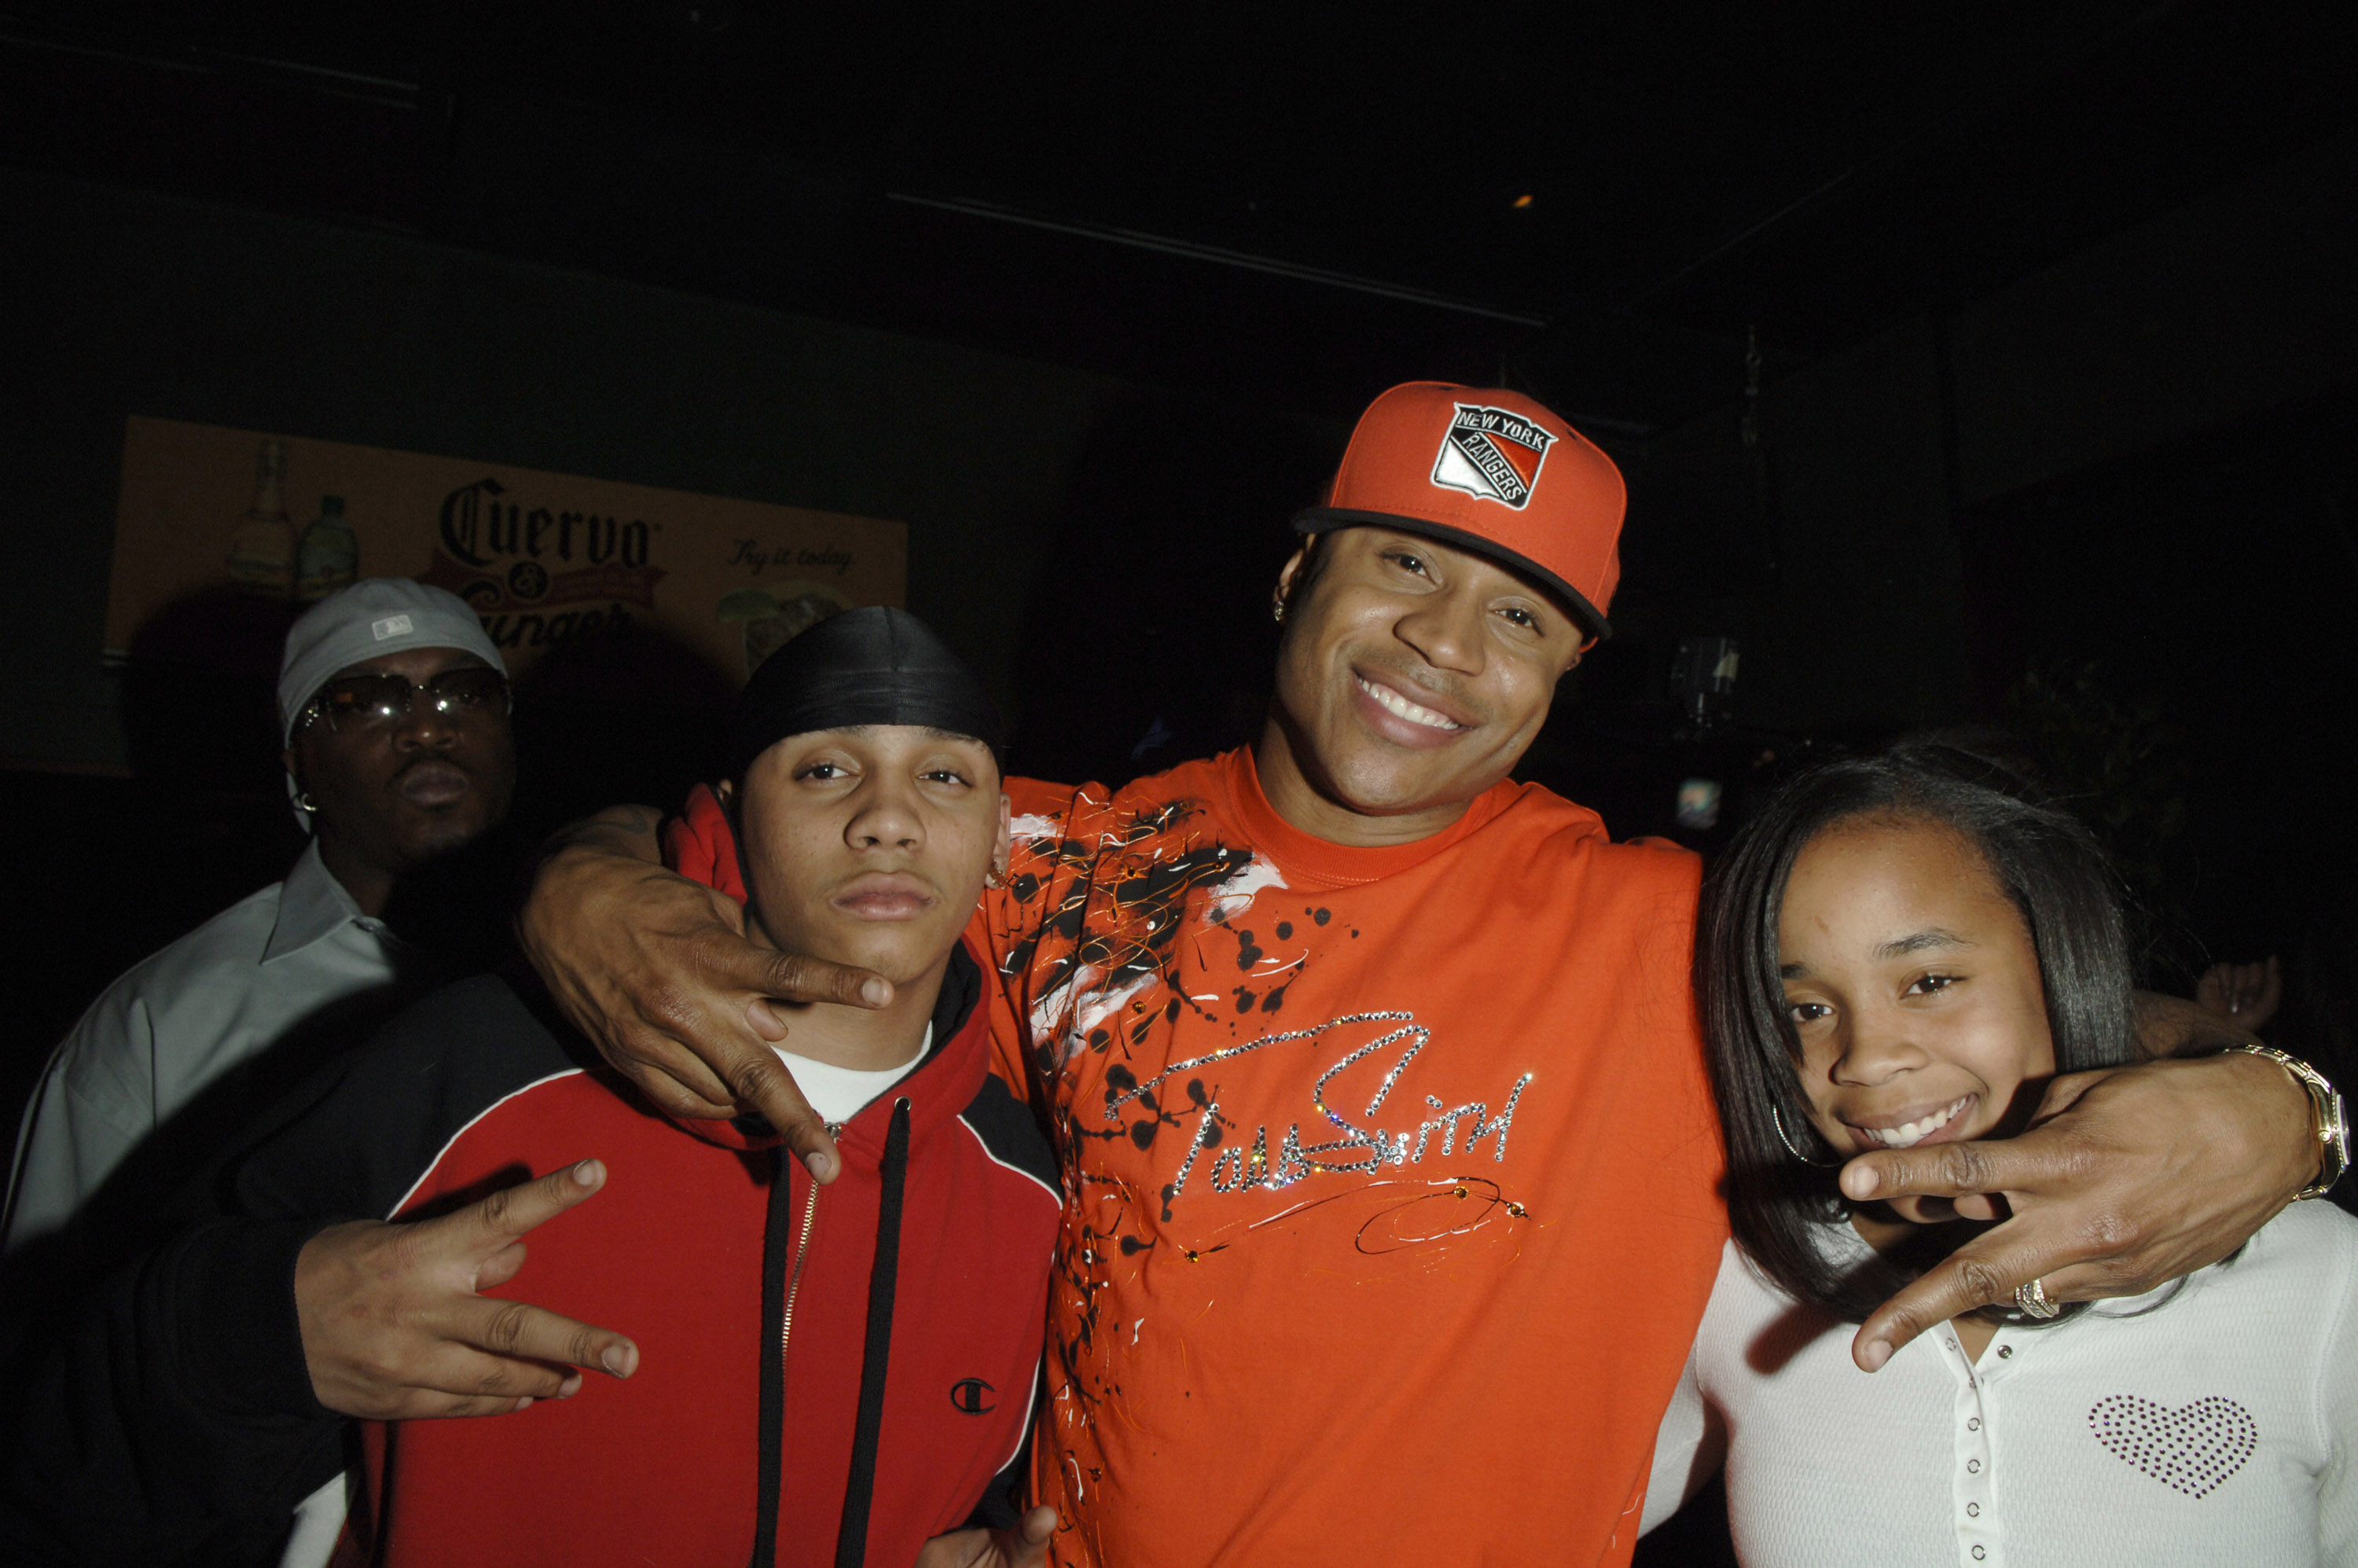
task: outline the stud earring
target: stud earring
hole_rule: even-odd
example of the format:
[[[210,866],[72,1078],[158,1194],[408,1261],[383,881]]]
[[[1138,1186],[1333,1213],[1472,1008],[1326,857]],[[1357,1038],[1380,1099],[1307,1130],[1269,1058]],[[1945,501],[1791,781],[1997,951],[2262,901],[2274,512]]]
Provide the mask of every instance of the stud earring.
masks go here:
[[[1272,606],[1272,618],[1274,622],[1282,623],[1285,618],[1285,602],[1282,599],[1275,601]]]
[[[993,891],[1002,889],[1006,884],[1006,867],[994,860],[984,877],[984,886]]]

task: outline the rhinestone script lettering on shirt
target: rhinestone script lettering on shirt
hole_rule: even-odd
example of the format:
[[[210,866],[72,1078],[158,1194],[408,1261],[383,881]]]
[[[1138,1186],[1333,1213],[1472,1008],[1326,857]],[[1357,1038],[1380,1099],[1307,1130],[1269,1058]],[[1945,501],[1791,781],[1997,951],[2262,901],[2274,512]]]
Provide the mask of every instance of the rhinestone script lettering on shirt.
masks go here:
[[[2242,1405],[2220,1396],[2204,1397],[2176,1410],[2136,1396],[2115,1395],[2099,1401],[2089,1412],[2089,1424],[2096,1439],[2122,1461],[2191,1498],[2201,1498],[2224,1483],[2251,1459],[2259,1443],[2256,1423]]]
[[[1329,1101],[1334,1080],[1362,1061],[1407,1043],[1384,1074],[1358,1119],[1370,1122],[1386,1104],[1401,1075],[1424,1048],[1431,1033],[1407,1011],[1387,1011],[1346,1015],[1309,1028],[1277,1033],[1177,1063],[1145,1081],[1109,1086],[1105,1097],[1105,1119],[1119,1122],[1121,1107],[1148,1096],[1166,1080],[1252,1053],[1320,1039],[1339,1028],[1366,1023],[1396,1023],[1400,1025],[1342,1054],[1318,1075],[1309,1089],[1312,1105],[1341,1137],[1304,1144],[1299,1121],[1287,1125],[1275,1156],[1268,1150],[1269,1127],[1256,1129],[1250,1149],[1228,1148],[1215,1155],[1208,1184],[1217,1194],[1250,1188],[1281,1190],[1314,1173],[1372,1173],[1386,1166],[1422,1162],[1430,1150],[1444,1158],[1454,1154],[1461,1125],[1467,1155],[1485,1139],[1496,1139],[1491,1158],[1502,1162],[1516,1107],[1533,1076],[1527,1072],[1513,1081],[1495,1119],[1487,1101],[1476,1100],[1451,1108],[1435,1095],[1425,1098],[1434,1115],[1421,1119],[1412,1132],[1361,1125]],[[1199,1118],[1187,1152],[1167,1192],[1166,1209],[1184,1194],[1204,1152],[1225,1141],[1228,1123],[1214,1098]]]

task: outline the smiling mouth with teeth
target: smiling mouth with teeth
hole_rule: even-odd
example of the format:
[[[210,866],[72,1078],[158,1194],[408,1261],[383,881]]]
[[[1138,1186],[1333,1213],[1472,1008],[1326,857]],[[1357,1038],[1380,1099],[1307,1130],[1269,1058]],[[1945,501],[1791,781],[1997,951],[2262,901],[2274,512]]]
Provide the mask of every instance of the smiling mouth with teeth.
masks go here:
[[[1872,1129],[1853,1125],[1854,1130],[1889,1148],[1907,1148],[1921,1141],[1945,1127],[1973,1101],[1974,1096],[1967,1095],[1942,1108],[1916,1120],[1890,1128]]]
[[[1410,702],[1394,691],[1355,676],[1357,686],[1386,710],[1410,722],[1438,730],[1451,731],[1462,730],[1466,727],[1438,713]]]

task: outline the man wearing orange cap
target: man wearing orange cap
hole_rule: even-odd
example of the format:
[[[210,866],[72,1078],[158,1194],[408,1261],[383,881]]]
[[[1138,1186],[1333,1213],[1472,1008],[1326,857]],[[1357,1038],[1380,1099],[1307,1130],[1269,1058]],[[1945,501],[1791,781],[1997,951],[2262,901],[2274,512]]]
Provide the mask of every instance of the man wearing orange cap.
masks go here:
[[[1065,1191],[1033,1486],[1063,1516],[1058,1561],[1126,1564],[1628,1561],[1657,1425],[1708,1293],[1725,1226],[1715,1188],[1720,1159],[1687,985],[1697,861],[1666,845],[1614,845],[1595,814],[1507,776],[1543,722],[1557,682],[1607,626],[1625,492],[1611,461],[1545,409],[1519,395],[1419,383],[1386,393],[1362,418],[1325,504],[1305,514],[1271,607],[1284,627],[1271,715],[1257,745],[1111,790],[1011,781],[1016,859],[971,930],[998,963],[993,1029],[1002,1073],[1026,1087],[1056,1132]],[[2086,1095],[2079,1116],[2113,1152],[2093,1177],[2071,1117],[1980,1156],[1985,1185],[1937,1187],[1906,1151],[1864,1156],[1851,1190],[2012,1191],[2029,1210],[1861,1330],[1866,1364],[1979,1291],[2044,1274],[2052,1294],[2102,1295],[2223,1254],[2315,1173],[2300,1095],[2270,1065],[2246,1058],[2135,1068]],[[554,993],[623,1070],[676,1113],[765,1112],[824,1180],[839,1165],[779,1067],[768,997],[883,1000],[873,979],[744,949],[708,892],[654,872],[652,837],[621,812],[546,868],[524,934]],[[2081,1244],[2104,1220],[2125,1246]]]
[[[1390,392],[1362,419],[1325,504],[1295,519],[1305,544],[1278,581],[1278,699],[1260,744],[1111,791],[1035,786],[1018,799],[1019,878],[981,916],[1006,979],[999,1037],[1059,1130],[1068,1202],[1051,1304],[1051,1396],[1033,1481],[1071,1523],[1059,1557],[1101,1563],[1595,1560],[1628,1550],[1662,1391],[1676,1381],[1722,1232],[1716,1143],[1684,988],[1697,863],[1675,849],[1613,845],[1595,815],[1505,775],[1542,724],[1557,680],[1606,627],[1623,487],[1606,457],[1524,397],[1424,384]],[[1595,1332],[1566,1332],[1602,1286],[1645,1308],[1594,1316]]]

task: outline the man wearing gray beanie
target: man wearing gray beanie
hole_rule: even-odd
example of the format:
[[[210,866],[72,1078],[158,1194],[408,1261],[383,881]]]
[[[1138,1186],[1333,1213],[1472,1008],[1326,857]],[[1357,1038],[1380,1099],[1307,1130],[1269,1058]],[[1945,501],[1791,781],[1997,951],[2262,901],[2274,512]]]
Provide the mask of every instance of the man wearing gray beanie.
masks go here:
[[[145,1156],[124,1177],[172,1179],[211,1152],[203,1133],[227,1137],[267,1095],[317,1058],[318,1049],[359,1041],[437,979],[420,952],[394,935],[381,919],[398,878],[419,864],[474,841],[506,816],[515,770],[503,661],[471,608],[452,593],[404,579],[365,579],[328,598],[301,616],[287,635],[277,696],[287,787],[297,820],[313,838],[285,881],[259,891],[117,978],[55,1052],[25,1113],[10,1181],[0,1247],[19,1268],[21,1249],[49,1237],[45,1251],[74,1246],[68,1225],[143,1143],[157,1152],[156,1171]],[[168,1140],[155,1136],[186,1110]]]

